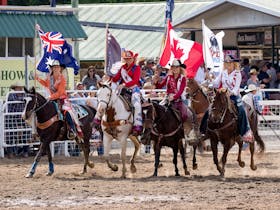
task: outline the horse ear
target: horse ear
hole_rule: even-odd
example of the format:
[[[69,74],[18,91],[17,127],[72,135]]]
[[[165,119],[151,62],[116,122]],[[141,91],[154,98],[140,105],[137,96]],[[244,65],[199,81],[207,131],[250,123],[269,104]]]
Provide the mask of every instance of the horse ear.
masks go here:
[[[28,89],[24,86],[24,90],[27,94],[28,93]]]
[[[31,93],[34,94],[35,94],[36,90],[35,92],[35,88],[34,85],[31,89]]]
[[[151,103],[151,99],[149,97],[148,99],[148,103]]]

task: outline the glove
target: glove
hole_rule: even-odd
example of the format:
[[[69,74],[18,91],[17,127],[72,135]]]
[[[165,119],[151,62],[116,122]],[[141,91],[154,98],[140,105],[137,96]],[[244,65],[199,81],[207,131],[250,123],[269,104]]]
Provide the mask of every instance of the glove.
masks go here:
[[[256,112],[258,115],[262,115],[262,113],[260,111],[256,110]]]
[[[99,130],[100,132],[101,128],[101,120],[100,120],[96,118],[94,118],[93,122],[93,126],[97,129],[95,130]]]

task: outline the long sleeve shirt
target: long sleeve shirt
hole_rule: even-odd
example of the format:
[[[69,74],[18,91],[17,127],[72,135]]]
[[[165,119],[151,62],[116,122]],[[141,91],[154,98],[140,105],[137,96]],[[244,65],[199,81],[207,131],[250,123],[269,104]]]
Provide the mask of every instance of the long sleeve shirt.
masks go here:
[[[156,84],[156,88],[161,88],[165,86],[166,84],[167,91],[166,89],[167,95],[172,94],[174,94],[174,100],[176,100],[180,98],[183,98],[183,94],[186,86],[186,78],[182,75],[181,75],[175,79],[173,75],[168,75],[168,76],[164,78],[164,80],[159,83]]]
[[[214,79],[213,86],[216,88],[220,88],[220,87],[228,89],[229,92],[234,95],[238,96],[241,82],[241,74],[239,70],[233,70],[229,75],[227,70],[225,70],[221,72],[215,80]]]
[[[128,64],[124,64],[120,70],[118,72],[112,79],[113,82],[118,82],[120,79],[125,86],[125,87],[130,88],[136,86],[140,87],[140,84],[141,70],[140,66],[139,66],[135,64],[128,66],[126,65]]]
[[[49,99],[52,100],[63,99],[67,98],[66,87],[66,81],[63,75],[59,75],[55,80],[53,77],[54,76],[51,76],[44,80],[44,79],[37,78],[38,82],[42,85],[47,88],[50,93],[50,95]]]

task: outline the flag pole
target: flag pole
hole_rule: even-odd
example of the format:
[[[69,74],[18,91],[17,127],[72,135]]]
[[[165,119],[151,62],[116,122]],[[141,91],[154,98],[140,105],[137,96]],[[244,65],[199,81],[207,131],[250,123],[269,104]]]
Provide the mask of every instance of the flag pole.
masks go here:
[[[109,25],[107,22],[106,26],[106,30],[105,43],[105,50],[104,65],[104,74],[107,75],[107,58],[108,44],[108,31]]]
[[[34,28],[34,36],[33,45],[34,61],[34,79],[33,77],[34,81],[34,87],[36,90],[37,84],[36,79],[37,75],[36,66],[37,61],[36,58],[37,57],[36,52],[36,38],[37,30],[36,28],[37,24],[37,20],[35,17]]]

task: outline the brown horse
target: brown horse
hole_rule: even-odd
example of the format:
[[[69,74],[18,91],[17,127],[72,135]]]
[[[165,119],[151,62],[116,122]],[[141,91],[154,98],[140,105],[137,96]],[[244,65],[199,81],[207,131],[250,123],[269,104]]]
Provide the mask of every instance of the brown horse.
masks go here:
[[[238,129],[237,111],[235,107],[234,103],[232,103],[226,90],[224,89],[216,90],[216,94],[212,103],[209,109],[209,114],[207,131],[210,138],[212,153],[213,151],[213,159],[221,176],[224,176],[225,170],[225,165],[227,160],[227,156],[229,151],[236,141],[239,147],[237,162],[238,161],[240,167],[244,167],[245,163],[241,159],[241,154],[243,142],[239,134]],[[264,142],[259,136],[257,132],[257,124],[253,122],[254,118],[252,117],[249,122],[255,139],[260,148],[260,152],[264,152]],[[251,162],[250,166],[253,171],[257,169],[254,162],[254,156],[255,146],[254,142],[250,143]],[[223,145],[223,154],[221,160],[222,165],[221,167],[218,161],[218,144],[220,141]]]
[[[197,124],[200,125],[203,117],[206,111],[207,111],[210,104],[210,102],[209,98],[202,89],[202,87],[192,78],[188,78],[187,81],[187,86],[186,90],[190,99],[191,103],[191,107],[194,111],[196,115],[197,120]],[[203,145],[203,150],[208,150],[205,144],[205,142],[201,141],[202,147]],[[200,140],[204,140],[206,139],[202,139]]]

